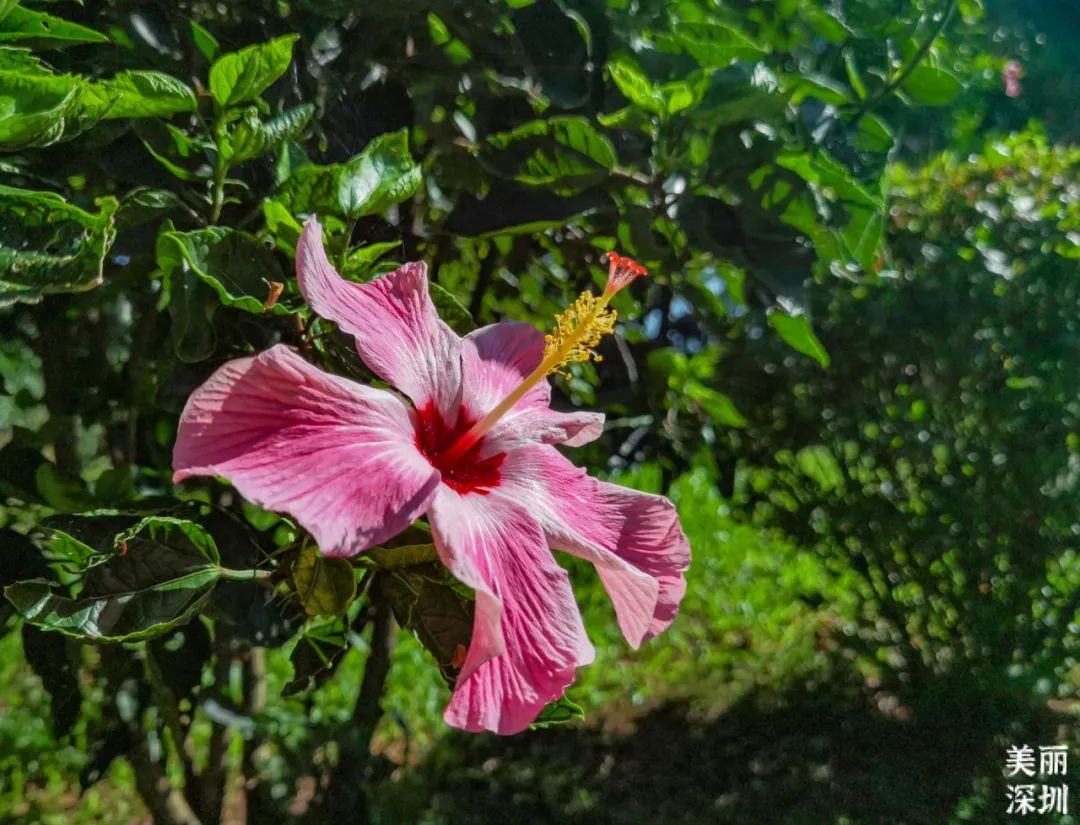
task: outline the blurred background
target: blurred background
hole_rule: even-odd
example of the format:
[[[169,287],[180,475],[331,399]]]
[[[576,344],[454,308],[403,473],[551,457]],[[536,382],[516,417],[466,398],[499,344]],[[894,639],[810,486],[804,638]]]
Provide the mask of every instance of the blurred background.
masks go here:
[[[1080,596],[1080,7],[1072,0],[496,0],[378,3],[356,0],[0,3],[0,585],[13,585],[0,609],[0,820],[6,823],[612,823],[1012,823],[1004,761],[1009,745],[1077,744]],[[546,327],[580,290],[603,284],[602,253],[616,249],[647,265],[651,276],[618,296],[619,335],[603,343],[603,360],[554,381],[556,405],[605,411],[604,437],[570,456],[599,476],[674,499],[693,548],[687,595],[673,628],[635,652],[622,643],[609,602],[590,568],[566,558],[598,657],[539,728],[509,739],[450,731],[440,719],[448,695],[438,635],[421,620],[426,604],[375,586],[342,606],[344,616],[312,616],[287,573],[274,591],[232,581],[106,645],[27,613],[18,582],[43,578],[75,597],[85,565],[119,552],[116,537],[147,513],[183,517],[234,566],[296,571],[297,526],[242,501],[223,482],[171,485],[171,444],[185,397],[223,361],[285,340],[340,374],[367,377],[347,339],[309,315],[291,275],[298,220],[317,210],[326,223],[331,256],[348,277],[364,281],[406,260],[427,260],[439,309],[458,331],[509,318]],[[1031,821],[1069,823],[1077,817],[1036,808]]]

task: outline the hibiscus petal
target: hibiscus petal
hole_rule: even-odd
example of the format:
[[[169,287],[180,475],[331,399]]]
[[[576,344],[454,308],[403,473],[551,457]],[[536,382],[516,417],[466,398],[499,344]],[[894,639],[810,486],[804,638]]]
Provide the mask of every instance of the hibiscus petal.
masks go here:
[[[460,357],[461,340],[439,317],[429,295],[426,266],[423,262],[409,263],[364,285],[344,280],[329,263],[323,247],[321,227],[313,217],[307,221],[297,246],[296,264],[299,287],[306,301],[321,316],[332,321],[354,338],[359,354],[372,371],[407,395],[419,409],[433,401],[449,423],[455,421],[460,405]]]
[[[500,402],[528,375],[539,365],[544,355],[545,336],[530,324],[519,322],[501,322],[477,330],[466,336],[462,352],[463,383],[467,391],[463,400],[466,411],[474,418],[480,418]],[[506,452],[518,444],[534,442],[580,446],[594,440],[602,433],[604,414],[581,411],[565,413],[550,409],[551,389],[546,379],[536,384],[494,427],[485,438],[485,453]]]
[[[619,624],[627,640],[634,648],[666,629],[674,619],[686,588],[683,572],[689,567],[690,547],[673,504],[666,498],[595,480],[551,447],[536,445],[521,448],[510,454],[500,468],[504,488],[513,495],[539,520],[551,546],[592,561],[615,607]]]
[[[181,417],[173,458],[175,482],[194,476],[219,475],[229,479],[244,497],[269,509],[289,513],[313,535],[325,555],[354,555],[399,533],[428,508],[441,476],[417,450],[409,408],[395,395],[322,372],[282,344],[259,355],[227,362],[191,395]]]
[[[476,591],[474,629],[467,655],[445,715],[446,723],[472,731],[490,730],[502,734],[518,733],[528,727],[546,704],[563,695],[578,666],[590,663],[595,653],[585,633],[566,572],[555,563],[538,523],[520,505],[498,493],[461,495],[444,485],[440,489],[428,514],[440,558],[453,575]]]

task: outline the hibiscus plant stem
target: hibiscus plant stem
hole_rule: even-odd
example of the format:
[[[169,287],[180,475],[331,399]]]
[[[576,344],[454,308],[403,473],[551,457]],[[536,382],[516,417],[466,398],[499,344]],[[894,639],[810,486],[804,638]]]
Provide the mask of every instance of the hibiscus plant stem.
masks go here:
[[[243,570],[237,570],[218,567],[218,573],[221,579],[235,581],[246,581],[255,580],[262,581],[269,580],[272,576],[274,571],[253,569]]]

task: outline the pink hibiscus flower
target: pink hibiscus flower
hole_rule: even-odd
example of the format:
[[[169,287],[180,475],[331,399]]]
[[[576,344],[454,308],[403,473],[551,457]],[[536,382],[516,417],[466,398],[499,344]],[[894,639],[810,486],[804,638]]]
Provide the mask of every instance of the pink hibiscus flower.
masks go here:
[[[615,313],[606,306],[611,296],[645,270],[613,254],[608,288],[600,299],[586,292],[559,320],[556,332],[546,337],[529,324],[503,321],[459,338],[438,316],[429,297],[425,264],[410,263],[365,285],[346,281],[329,265],[321,241],[321,226],[313,219],[307,222],[297,248],[297,276],[304,297],[316,312],[353,336],[360,355],[372,371],[412,400],[411,407],[396,394],[325,373],[284,345],[225,364],[191,395],[182,414],[174,454],[175,482],[194,476],[224,476],[250,501],[291,515],[310,532],[326,556],[353,556],[389,539],[426,514],[440,560],[454,576],[476,592],[472,638],[445,714],[446,723],[472,731],[489,730],[508,735],[526,729],[545,705],[563,694],[579,667],[595,657],[565,573],[548,548],[569,552],[593,563],[613,603],[622,632],[634,648],[672,623],[684,591],[690,548],[671,501],[592,479],[552,445],[578,446],[597,438],[603,427],[600,413],[552,411],[547,375],[567,362],[587,360],[602,333],[612,331]]]

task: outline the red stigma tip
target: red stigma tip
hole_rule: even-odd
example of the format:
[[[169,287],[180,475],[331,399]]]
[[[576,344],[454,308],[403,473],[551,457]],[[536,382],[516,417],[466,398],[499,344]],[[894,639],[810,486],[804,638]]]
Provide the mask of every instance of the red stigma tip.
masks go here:
[[[609,274],[605,293],[611,295],[620,290],[637,278],[647,274],[647,269],[632,259],[611,251],[607,256],[609,267]]]

